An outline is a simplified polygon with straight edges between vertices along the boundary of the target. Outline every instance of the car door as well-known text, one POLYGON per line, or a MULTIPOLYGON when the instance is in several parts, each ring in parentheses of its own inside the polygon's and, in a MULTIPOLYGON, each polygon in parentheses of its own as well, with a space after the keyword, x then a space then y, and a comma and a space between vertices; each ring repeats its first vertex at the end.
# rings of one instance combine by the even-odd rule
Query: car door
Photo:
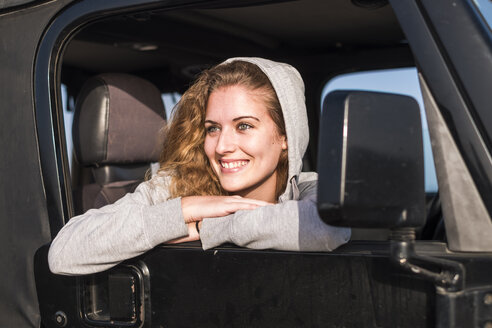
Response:
MULTIPOLYGON (((445 288, 427 276, 395 264, 391 241, 355 240, 330 253, 243 249, 232 245, 226 245, 204 252, 199 243, 160 246, 137 258, 129 260, 108 271, 90 276, 64 277, 51 274, 47 266, 47 245, 39 250, 35 257, 36 282, 42 320, 45 327, 84 326, 105 327, 118 326, 135 327, 146 326, 181 327, 252 326, 256 327, 287 326, 377 326, 388 327, 459 326, 471 322, 478 326, 491 319, 485 296, 489 294, 491 258, 486 241, 470 248, 474 231, 446 229, 447 241, 415 240, 415 254, 450 261, 466 273, 466 277, 459 276, 463 284, 458 290, 445 288), (468 243, 458 242, 461 236, 467 236, 468 243), (457 310, 455 305, 464 305, 457 310)), ((469 181, 478 191, 470 196, 470 202, 482 200, 486 210, 476 218, 486 226, 490 204, 488 197, 491 186, 488 139, 489 127, 483 98, 487 92, 482 87, 492 75, 484 73, 492 68, 490 57, 490 34, 475 32, 483 28, 471 2, 461 1, 455 6, 426 1, 418 3, 390 1, 409 43, 419 70, 427 111, 433 106, 442 116, 470 173, 469 181), (471 76, 467 68, 479 64, 463 58, 463 50, 457 44, 470 42, 469 33, 483 37, 471 39, 484 55, 479 57, 482 73, 471 76), (464 38, 453 38, 447 33, 449 17, 461 17, 468 30, 457 33, 464 38)), ((44 175, 52 183, 45 186, 51 204, 50 225, 54 235, 71 215, 70 191, 61 182, 69 180, 63 151, 61 132, 53 122, 59 122, 58 110, 52 110, 59 99, 54 83, 58 66, 56 54, 74 24, 80 26, 100 15, 134 11, 144 4, 130 1, 99 3, 92 1, 82 1, 60 13, 45 34, 38 51, 35 89, 39 129, 51 125, 56 145, 40 138, 42 169, 59 173, 44 175)), ((456 212, 454 193, 462 193, 461 184, 445 179, 449 182, 448 195, 440 198, 444 208, 452 208, 454 212, 444 212, 445 226, 458 225, 470 214, 465 210, 456 212)), ((428 269, 435 273, 452 272, 448 263, 419 258, 418 268, 428 269)), ((178 6, 177 2, 148 2, 146 9, 178 6)), ((439 179, 439 166, 444 166, 450 160, 443 156, 436 164, 439 179)), ((307 85, 313 91, 316 79, 307 78, 307 85)), ((220 6, 232 6, 232 3, 220 2, 220 6)))

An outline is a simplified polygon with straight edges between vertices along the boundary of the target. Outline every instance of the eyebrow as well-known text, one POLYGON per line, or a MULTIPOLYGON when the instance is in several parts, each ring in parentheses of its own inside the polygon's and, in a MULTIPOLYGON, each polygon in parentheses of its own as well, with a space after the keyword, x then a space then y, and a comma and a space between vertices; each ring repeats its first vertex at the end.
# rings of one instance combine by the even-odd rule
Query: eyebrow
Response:
POLYGON ((234 122, 239 120, 246 119, 248 118, 253 119, 257 121, 261 121, 256 117, 252 116, 241 116, 233 119, 234 122))
MULTIPOLYGON (((241 117, 237 117, 232 120, 233 122, 237 122, 236 121, 249 118, 249 119, 253 119, 259 122, 261 120, 256 117, 252 116, 239 116, 241 117)), ((217 122, 210 120, 205 120, 205 122, 203 123, 218 124, 217 122)))

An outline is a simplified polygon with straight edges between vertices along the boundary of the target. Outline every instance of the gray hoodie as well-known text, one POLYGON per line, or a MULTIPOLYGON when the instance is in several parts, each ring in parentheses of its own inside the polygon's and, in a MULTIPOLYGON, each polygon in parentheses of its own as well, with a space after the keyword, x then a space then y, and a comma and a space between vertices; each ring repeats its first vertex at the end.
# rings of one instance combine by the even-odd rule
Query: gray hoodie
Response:
MULTIPOLYGON (((295 251, 331 251, 350 239, 350 229, 333 227, 323 223, 318 216, 316 205, 317 183, 317 174, 313 172, 308 173, 302 172, 302 159, 307 147, 309 135, 304 94, 304 85, 300 74, 292 66, 259 58, 233 58, 226 61, 242 60, 256 64, 269 78, 276 92, 282 108, 287 133, 289 166, 288 184, 277 204, 246 211, 240 211, 224 217, 204 219, 200 233, 203 249, 209 249, 228 242, 240 246, 258 249, 273 249, 295 251)), ((139 185, 134 193, 127 194, 115 203, 99 209, 92 209, 81 215, 73 218, 65 225, 52 242, 48 258, 51 271, 61 274, 86 274, 106 270, 122 261, 139 255, 162 243, 188 235, 188 230, 182 214, 180 198, 168 200, 169 194, 167 187, 169 177, 157 175, 150 180, 139 185)))

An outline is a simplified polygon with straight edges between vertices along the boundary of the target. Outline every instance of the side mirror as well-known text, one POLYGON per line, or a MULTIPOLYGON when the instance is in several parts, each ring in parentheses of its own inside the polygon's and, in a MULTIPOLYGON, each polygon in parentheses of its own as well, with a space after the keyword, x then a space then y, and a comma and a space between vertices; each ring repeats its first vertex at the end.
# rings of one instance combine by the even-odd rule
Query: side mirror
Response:
POLYGON ((411 97, 394 94, 358 91, 336 91, 329 94, 324 101, 321 121, 318 158, 319 183, 318 188, 318 208, 321 218, 330 225, 364 228, 386 228, 393 229, 418 227, 423 225, 425 220, 425 204, 423 150, 420 111, 417 102, 411 97))

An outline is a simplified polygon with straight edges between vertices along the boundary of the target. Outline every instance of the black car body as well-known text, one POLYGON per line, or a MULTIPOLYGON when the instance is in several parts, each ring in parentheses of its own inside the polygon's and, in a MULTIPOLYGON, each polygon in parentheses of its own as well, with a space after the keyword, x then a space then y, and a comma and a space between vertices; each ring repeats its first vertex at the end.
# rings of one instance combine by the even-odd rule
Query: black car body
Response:
MULTIPOLYGON (((53 1, 5 1, 0 3, 0 107, 0 191, 1 276, 0 327, 196 327, 305 327, 331 326, 336 327, 489 327, 492 323, 492 114, 490 100, 492 81, 492 31, 487 22, 487 1, 449 0, 382 1, 378 0, 295 1, 253 0, 171 0, 155 1, 127 0, 61 0, 53 1), (204 252, 198 243, 158 247, 107 272, 83 277, 63 277, 50 274, 46 260, 48 244, 75 212, 72 191, 84 183, 83 168, 69 170, 60 85, 66 85, 69 98, 74 99, 87 77, 106 72, 123 72, 141 76, 155 83, 163 93, 183 92, 198 71, 231 56, 259 56, 287 62, 299 69, 305 81, 311 140, 305 160, 305 169, 330 174, 318 161, 320 151, 321 89, 328 79, 342 73, 379 69, 417 66, 428 119, 439 186, 439 195, 428 195, 429 213, 421 213, 416 240, 392 232, 389 240, 372 240, 370 231, 331 253, 250 250, 228 245, 204 252)), ((376 219, 353 227, 395 228, 376 219)), ((337 224, 350 226, 349 220, 337 224)))

